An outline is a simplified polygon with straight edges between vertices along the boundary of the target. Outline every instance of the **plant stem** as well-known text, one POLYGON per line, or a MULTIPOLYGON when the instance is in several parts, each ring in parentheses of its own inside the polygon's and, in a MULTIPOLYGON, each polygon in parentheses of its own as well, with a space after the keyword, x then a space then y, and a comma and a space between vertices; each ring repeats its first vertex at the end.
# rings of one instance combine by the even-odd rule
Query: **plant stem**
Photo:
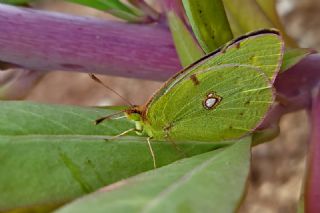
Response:
POLYGON ((297 64, 288 70, 279 74, 276 79, 274 86, 277 92, 277 96, 281 99, 279 103, 272 108, 259 128, 262 129, 271 125, 278 123, 282 115, 288 113, 303 109, 310 109, 312 102, 312 91, 317 88, 320 82, 320 53, 316 54, 312 54, 306 57, 297 64))
POLYGON ((320 196, 320 142, 320 86, 315 93, 311 116, 312 124, 311 142, 309 146, 309 155, 308 168, 306 181, 305 188, 306 186, 305 195, 305 212, 312 213, 320 212, 320 204, 319 200, 320 196))
POLYGON ((56 70, 67 70, 87 72, 92 72, 101 74, 140 78, 156 80, 165 80, 180 69, 179 61, 168 28, 162 25, 145 25, 131 24, 86 17, 80 17, 62 14, 15 7, 0 4, 0 61, 8 62, 28 69, 45 71, 56 70))

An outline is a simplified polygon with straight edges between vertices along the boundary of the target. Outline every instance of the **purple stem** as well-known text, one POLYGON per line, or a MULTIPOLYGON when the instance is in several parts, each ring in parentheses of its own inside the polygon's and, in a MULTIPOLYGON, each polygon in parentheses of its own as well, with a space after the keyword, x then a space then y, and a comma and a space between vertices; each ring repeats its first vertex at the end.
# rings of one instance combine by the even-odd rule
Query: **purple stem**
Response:
POLYGON ((311 108, 312 96, 312 92, 315 87, 316 89, 320 82, 320 54, 311 54, 305 58, 288 70, 278 75, 275 81, 274 85, 278 94, 280 98, 280 104, 275 105, 259 128, 262 129, 267 127, 273 124, 277 124, 282 115, 291 112, 306 108, 311 108))
POLYGON ((305 195, 305 212, 310 213, 316 213, 320 212, 320 154, 320 86, 314 99, 311 116, 312 122, 312 127, 311 142, 309 150, 309 154, 308 169, 306 186, 305 195))
POLYGON ((148 25, 131 24, 120 22, 104 20, 87 17, 80 17, 50 12, 21 8, 0 4, 0 61, 12 63, 28 69, 44 71, 57 70, 69 70, 139 78, 158 80, 165 80, 179 70, 181 67, 172 41, 171 34, 166 26, 154 24, 148 25))
POLYGON ((165 11, 174 11, 181 19, 185 21, 184 19, 185 15, 184 9, 182 4, 182 0, 163 0, 161 1, 162 5, 163 6, 165 11))

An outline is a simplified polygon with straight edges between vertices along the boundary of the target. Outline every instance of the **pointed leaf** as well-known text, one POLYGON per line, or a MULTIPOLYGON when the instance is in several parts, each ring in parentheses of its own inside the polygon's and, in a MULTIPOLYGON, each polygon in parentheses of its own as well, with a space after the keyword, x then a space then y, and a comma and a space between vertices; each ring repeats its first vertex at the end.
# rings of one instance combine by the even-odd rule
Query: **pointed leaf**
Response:
POLYGON ((224 5, 227 11, 228 19, 231 20, 230 24, 235 37, 239 36, 248 32, 263 28, 271 28, 275 26, 272 23, 268 18, 263 12, 263 11, 256 2, 256 0, 244 0, 240 1, 228 0, 223 0, 224 5), (237 29, 236 32, 232 29, 237 29))
POLYGON ((202 1, 194 0, 183 0, 183 4, 190 23, 195 34, 201 46, 206 53, 210 52, 216 49, 231 40, 233 37, 226 14, 222 0, 200 0, 202 1))
POLYGON ((250 165, 250 139, 246 138, 229 147, 189 158, 159 169, 145 173, 109 186, 95 193, 80 199, 56 211, 57 213, 106 212, 154 212, 234 212, 239 205, 245 191, 245 187, 250 165))
POLYGON ((26 5, 35 1, 36 0, 0 0, 0 3, 6 4, 17 5, 26 5))
POLYGON ((177 52, 182 66, 185 67, 189 65, 200 58, 204 55, 202 50, 199 47, 191 34, 186 27, 182 21, 174 12, 170 11, 167 14, 169 25, 173 38, 176 49, 177 52))
POLYGON ((131 8, 125 4, 118 0, 66 0, 68 1, 86 6, 99 10, 107 12, 115 16, 129 21, 133 21, 138 18, 136 16, 138 15, 136 10, 133 8, 131 8))
POLYGON ((290 49, 286 50, 284 54, 283 61, 280 71, 281 72, 283 72, 287 70, 293 66, 298 63, 307 56, 313 53, 314 52, 310 49, 297 48, 295 49, 290 49))
POLYGON ((287 46, 293 47, 297 47, 298 46, 294 40, 287 34, 285 29, 278 15, 276 8, 276 0, 267 0, 269 1, 263 0, 256 0, 256 1, 265 14, 277 29, 279 29, 282 33, 282 35, 285 41, 287 46))

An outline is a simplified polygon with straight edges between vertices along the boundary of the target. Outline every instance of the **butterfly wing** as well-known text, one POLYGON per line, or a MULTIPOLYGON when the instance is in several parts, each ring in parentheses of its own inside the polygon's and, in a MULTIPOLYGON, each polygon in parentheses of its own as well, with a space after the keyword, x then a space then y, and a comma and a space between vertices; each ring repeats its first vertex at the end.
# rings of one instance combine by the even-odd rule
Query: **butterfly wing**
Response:
POLYGON ((172 140, 186 140, 217 141, 241 137, 255 128, 265 115, 274 99, 272 86, 268 77, 263 71, 256 67, 250 65, 232 64, 212 66, 206 69, 197 70, 192 76, 183 79, 168 92, 159 97, 146 111, 146 115, 149 127, 156 138, 161 139, 168 137, 172 140))
POLYGON ((284 48, 284 44, 278 31, 270 29, 265 29, 259 31, 253 32, 238 38, 230 42, 224 46, 206 56, 175 75, 164 84, 162 88, 150 99, 146 106, 147 108, 154 103, 160 97, 164 94, 169 92, 176 85, 185 78, 199 71, 209 69, 213 66, 228 64, 241 64, 255 66, 264 72, 273 83, 275 77, 281 66, 284 48))

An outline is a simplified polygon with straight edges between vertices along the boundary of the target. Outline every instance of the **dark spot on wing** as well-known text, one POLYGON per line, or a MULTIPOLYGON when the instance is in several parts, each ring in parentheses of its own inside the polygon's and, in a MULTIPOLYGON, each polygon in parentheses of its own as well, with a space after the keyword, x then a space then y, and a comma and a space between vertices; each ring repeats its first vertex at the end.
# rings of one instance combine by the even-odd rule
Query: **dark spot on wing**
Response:
POLYGON ((250 100, 247 100, 245 103, 245 105, 249 105, 250 104, 250 100))
POLYGON ((245 114, 242 112, 240 112, 239 115, 242 116, 245 114))
POLYGON ((233 129, 233 125, 232 127, 230 124, 229 129, 233 129))
POLYGON ((215 32, 212 28, 210 34, 211 34, 211 38, 214 39, 215 37, 215 32))
POLYGON ((255 55, 251 55, 249 58, 249 61, 252 62, 255 60, 255 55))
POLYGON ((236 43, 235 47, 238 49, 240 48, 240 42, 236 43))
POLYGON ((164 133, 165 133, 165 137, 168 138, 169 138, 169 133, 171 129, 173 126, 173 124, 171 123, 167 124, 163 129, 164 133))
POLYGON ((168 131, 172 128, 172 124, 170 123, 166 125, 163 129, 163 130, 168 131))
POLYGON ((198 79, 195 74, 192 74, 190 77, 191 80, 195 86, 199 84, 200 83, 198 79))

